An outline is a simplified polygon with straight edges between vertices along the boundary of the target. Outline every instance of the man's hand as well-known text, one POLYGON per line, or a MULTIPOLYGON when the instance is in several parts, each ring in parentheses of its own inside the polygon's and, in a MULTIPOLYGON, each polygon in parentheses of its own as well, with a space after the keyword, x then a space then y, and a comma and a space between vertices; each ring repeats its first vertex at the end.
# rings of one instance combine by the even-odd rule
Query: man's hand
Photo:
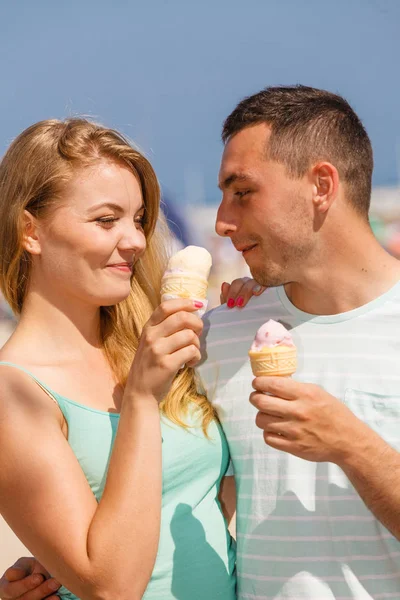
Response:
POLYGON ((336 463, 349 479, 367 507, 392 534, 400 540, 399 508, 400 504, 400 453, 385 442, 379 435, 359 419, 341 402, 318 386, 300 383, 286 377, 258 377, 252 383, 256 391, 251 394, 250 401, 259 411, 256 418, 256 425, 264 430, 264 440, 270 446, 307 460, 336 463))
POLYGON ((271 447, 287 452, 304 459, 317 462, 327 461, 339 464, 344 460, 350 444, 365 436, 370 429, 352 413, 344 404, 317 385, 300 383, 288 377, 259 377, 254 379, 253 386, 256 391, 250 395, 250 401, 259 411, 256 418, 256 425, 264 431, 264 440, 271 447))
POLYGON ((50 577, 49 573, 32 557, 18 559, 14 565, 6 570, 0 580, 0 600, 41 600, 45 598, 55 600, 59 597, 54 592, 61 586, 58 582, 50 577))

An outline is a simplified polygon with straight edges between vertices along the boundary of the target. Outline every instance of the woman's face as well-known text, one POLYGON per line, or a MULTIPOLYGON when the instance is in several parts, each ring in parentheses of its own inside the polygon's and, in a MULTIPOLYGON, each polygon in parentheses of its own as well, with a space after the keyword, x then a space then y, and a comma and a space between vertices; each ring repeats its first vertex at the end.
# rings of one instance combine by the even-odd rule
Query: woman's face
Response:
POLYGON ((134 174, 126 167, 110 162, 104 161, 93 167, 80 170, 67 185, 61 203, 48 220, 38 222, 37 236, 38 252, 33 253, 32 285, 45 287, 57 294, 62 294, 70 300, 74 298, 86 304, 97 306, 113 305, 125 299, 130 294, 130 282, 134 264, 147 247, 143 227, 145 211, 140 186, 134 174))

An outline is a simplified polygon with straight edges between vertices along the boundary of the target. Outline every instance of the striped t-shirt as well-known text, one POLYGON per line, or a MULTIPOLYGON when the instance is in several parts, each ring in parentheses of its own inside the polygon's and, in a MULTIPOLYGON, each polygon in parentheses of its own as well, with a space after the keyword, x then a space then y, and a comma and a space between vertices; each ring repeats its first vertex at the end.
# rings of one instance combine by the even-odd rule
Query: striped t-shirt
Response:
POLYGON ((218 308, 205 315, 204 358, 199 371, 210 399, 216 408, 228 440, 237 484, 237 543, 238 598, 242 600, 280 599, 341 600, 400 599, 400 544, 367 508, 341 469, 336 464, 309 462, 267 446, 254 422, 257 410, 248 402, 253 377, 247 353, 258 327, 269 319, 280 321, 290 329, 298 351, 298 369, 293 378, 302 382, 318 384, 345 403, 361 419, 380 434, 389 444, 400 450, 400 281, 390 291, 364 306, 342 314, 327 316, 312 316, 295 308, 282 287, 268 290, 259 297, 254 297, 245 309, 218 308))

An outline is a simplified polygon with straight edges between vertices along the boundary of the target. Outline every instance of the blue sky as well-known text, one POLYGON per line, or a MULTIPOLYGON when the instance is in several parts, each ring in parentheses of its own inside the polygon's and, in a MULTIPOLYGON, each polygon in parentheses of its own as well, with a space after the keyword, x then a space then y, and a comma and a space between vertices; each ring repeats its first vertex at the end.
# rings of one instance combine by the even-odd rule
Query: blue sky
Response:
POLYGON ((107 2, 100 0, 3 0, 0 5, 0 63, 2 84, 0 90, 0 153, 23 128, 40 119, 85 114, 119 129, 138 143, 155 166, 162 185, 177 202, 219 201, 216 182, 221 151, 220 133, 222 121, 241 98, 269 85, 303 83, 339 92, 347 98, 361 117, 371 137, 375 154, 374 185, 394 185, 400 182, 400 0, 201 0, 140 1, 117 0, 107 2))

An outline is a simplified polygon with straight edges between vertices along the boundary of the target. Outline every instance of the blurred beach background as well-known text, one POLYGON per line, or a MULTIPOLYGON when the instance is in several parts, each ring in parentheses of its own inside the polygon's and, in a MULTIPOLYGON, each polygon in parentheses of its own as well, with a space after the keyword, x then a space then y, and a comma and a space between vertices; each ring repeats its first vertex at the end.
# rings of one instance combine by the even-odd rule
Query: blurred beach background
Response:
MULTIPOLYGON (((0 4, 0 64, 2 79, 0 98, 0 155, 20 131, 32 123, 42 119, 84 115, 116 128, 133 140, 148 156, 155 168, 162 186, 165 212, 179 243, 204 245, 213 255, 214 264, 211 276, 210 306, 218 305, 220 283, 248 274, 244 260, 229 243, 214 234, 214 222, 220 195, 216 184, 221 151, 220 133, 223 120, 242 98, 268 85, 301 83, 330 90, 346 97, 364 122, 373 144, 375 160, 371 214, 371 225, 378 239, 392 254, 400 258, 400 79, 397 74, 400 55, 400 2, 396 0, 249 0, 203 0, 195 3, 182 0, 140 2, 121 0, 74 0, 64 3, 42 0, 36 2, 4 0, 0 4)), ((28 553, 0 518, 0 573, 19 556, 28 553)), ((6 341, 16 323, 10 311, 0 297, 0 346, 6 341)))

